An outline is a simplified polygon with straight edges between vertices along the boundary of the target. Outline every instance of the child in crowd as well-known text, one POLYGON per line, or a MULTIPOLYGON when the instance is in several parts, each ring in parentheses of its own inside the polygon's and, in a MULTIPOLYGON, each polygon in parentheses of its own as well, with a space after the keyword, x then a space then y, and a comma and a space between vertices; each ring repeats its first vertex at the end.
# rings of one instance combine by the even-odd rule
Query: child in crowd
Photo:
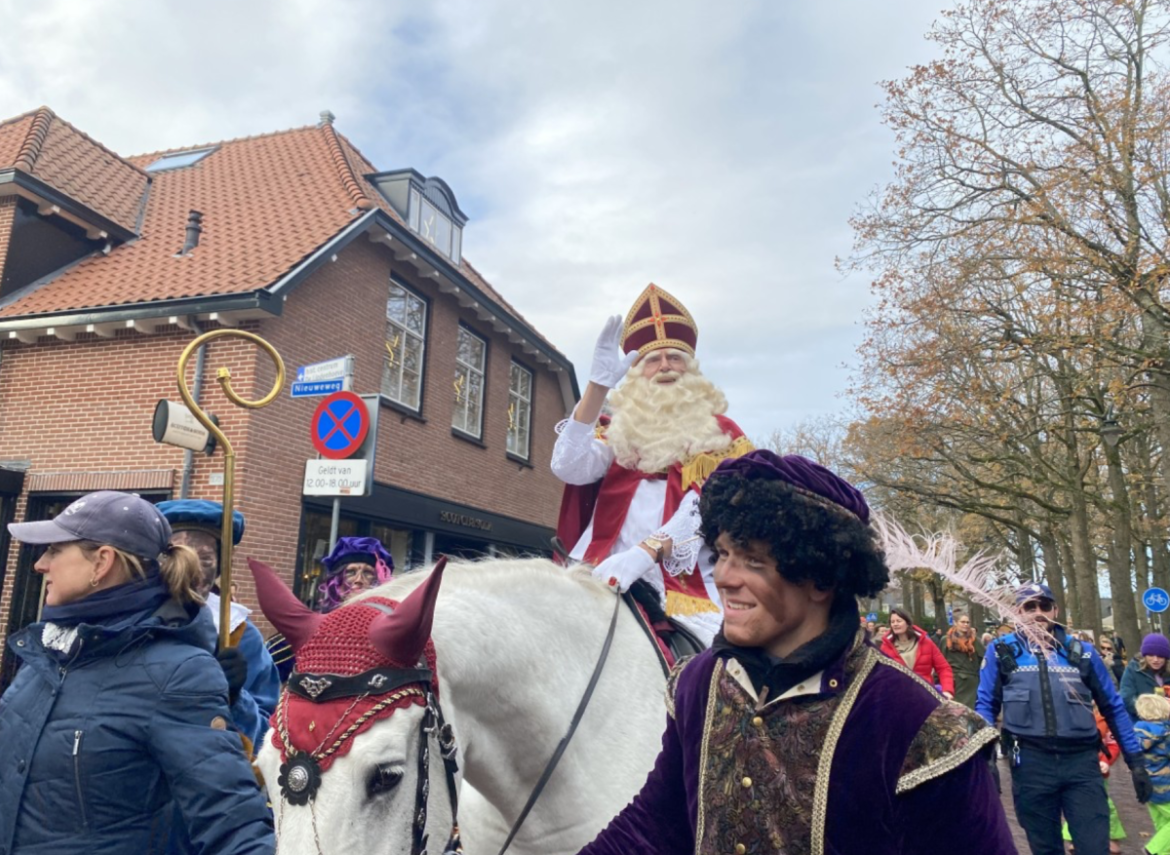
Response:
MULTIPOLYGON (((1099 755, 1099 764, 1103 782, 1108 793, 1108 779, 1111 767, 1121 755, 1121 748, 1111 732, 1106 721, 1094 704, 1094 715, 1100 736, 1101 748, 1099 755)), ((1110 820, 1109 829, 1109 852, 1115 854, 1121 852, 1120 841, 1124 840, 1127 836, 1112 798, 1107 796, 1110 820)), ((1072 840, 1067 821, 1064 821, 1062 831, 1063 839, 1068 843, 1072 840)))
POLYGON ((1143 850, 1150 855, 1170 855, 1170 724, 1170 700, 1160 694, 1144 694, 1136 697, 1135 704, 1140 721, 1135 722, 1134 729, 1141 742, 1145 760, 1153 785, 1153 794, 1147 806, 1156 831, 1143 850))

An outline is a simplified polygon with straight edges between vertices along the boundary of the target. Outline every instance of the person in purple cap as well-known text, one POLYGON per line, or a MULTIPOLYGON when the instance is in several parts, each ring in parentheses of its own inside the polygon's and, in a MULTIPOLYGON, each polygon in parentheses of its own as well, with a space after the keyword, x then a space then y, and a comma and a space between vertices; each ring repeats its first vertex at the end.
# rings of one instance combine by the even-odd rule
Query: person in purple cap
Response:
POLYGON ((1167 665, 1170 660, 1170 640, 1160 633, 1152 633, 1144 636, 1140 649, 1140 656, 1134 658, 1127 666, 1121 681, 1121 695, 1131 719, 1135 722, 1139 720, 1136 709, 1136 697, 1145 694, 1167 694, 1166 687, 1170 680, 1167 673, 1167 665))
POLYGON ((391 580, 394 565, 392 557, 379 540, 373 537, 343 537, 338 540, 330 554, 321 560, 327 574, 319 587, 318 609, 326 614, 335 609, 351 596, 391 580))
POLYGON ((990 772, 989 752, 998 734, 971 711, 942 697, 931 686, 866 643, 856 598, 875 596, 888 583, 888 572, 861 492, 822 466, 800 457, 754 451, 719 465, 704 487, 700 504, 702 536, 715 553, 714 579, 724 606, 724 621, 711 649, 679 663, 667 683, 667 719, 662 750, 642 790, 581 855, 675 855, 679 853, 822 853, 1003 855, 1016 852, 990 772))

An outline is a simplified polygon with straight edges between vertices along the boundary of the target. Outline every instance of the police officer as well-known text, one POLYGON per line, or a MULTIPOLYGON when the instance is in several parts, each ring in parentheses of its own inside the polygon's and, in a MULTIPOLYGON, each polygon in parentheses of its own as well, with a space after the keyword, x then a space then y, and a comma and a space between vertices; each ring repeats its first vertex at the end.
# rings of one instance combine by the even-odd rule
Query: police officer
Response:
POLYGON ((976 711, 992 724, 1003 710, 1003 740, 1012 774, 1012 792, 1018 821, 1025 832, 1033 855, 1061 855, 1064 851, 1061 835, 1061 815, 1067 818, 1076 851, 1085 855, 1105 855, 1109 848, 1109 817, 1106 794, 1098 764, 1099 737, 1093 713, 1094 701, 1122 748, 1139 802, 1147 802, 1153 790, 1131 722, 1103 661, 1090 644, 1072 637, 1056 620, 1059 611, 1049 586, 1031 583, 1018 589, 1016 599, 1024 621, 1033 621, 1053 636, 1053 649, 1046 655, 1019 633, 1011 632, 989 645, 981 669, 976 711))

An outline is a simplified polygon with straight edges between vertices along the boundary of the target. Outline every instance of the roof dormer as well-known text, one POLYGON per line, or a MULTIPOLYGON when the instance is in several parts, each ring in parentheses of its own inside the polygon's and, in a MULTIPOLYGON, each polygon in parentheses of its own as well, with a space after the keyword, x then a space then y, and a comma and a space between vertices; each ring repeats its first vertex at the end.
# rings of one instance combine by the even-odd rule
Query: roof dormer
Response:
POLYGON ((367 176, 392 207, 414 232, 456 265, 460 264, 462 243, 462 230, 468 218, 458 206, 453 190, 439 177, 425 178, 414 169, 401 169, 367 176))

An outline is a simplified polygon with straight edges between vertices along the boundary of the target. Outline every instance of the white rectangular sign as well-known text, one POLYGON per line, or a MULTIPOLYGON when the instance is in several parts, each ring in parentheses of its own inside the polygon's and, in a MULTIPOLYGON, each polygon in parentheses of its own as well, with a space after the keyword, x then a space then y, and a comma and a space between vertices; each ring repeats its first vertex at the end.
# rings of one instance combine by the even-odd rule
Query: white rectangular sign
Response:
POLYGON ((351 356, 344 356, 338 358, 298 367, 295 379, 296 383, 309 383, 344 379, 349 370, 351 356))
POLYGON ((352 459, 340 460, 319 459, 307 461, 302 495, 311 496, 359 496, 364 494, 368 475, 368 461, 364 459, 352 459))

